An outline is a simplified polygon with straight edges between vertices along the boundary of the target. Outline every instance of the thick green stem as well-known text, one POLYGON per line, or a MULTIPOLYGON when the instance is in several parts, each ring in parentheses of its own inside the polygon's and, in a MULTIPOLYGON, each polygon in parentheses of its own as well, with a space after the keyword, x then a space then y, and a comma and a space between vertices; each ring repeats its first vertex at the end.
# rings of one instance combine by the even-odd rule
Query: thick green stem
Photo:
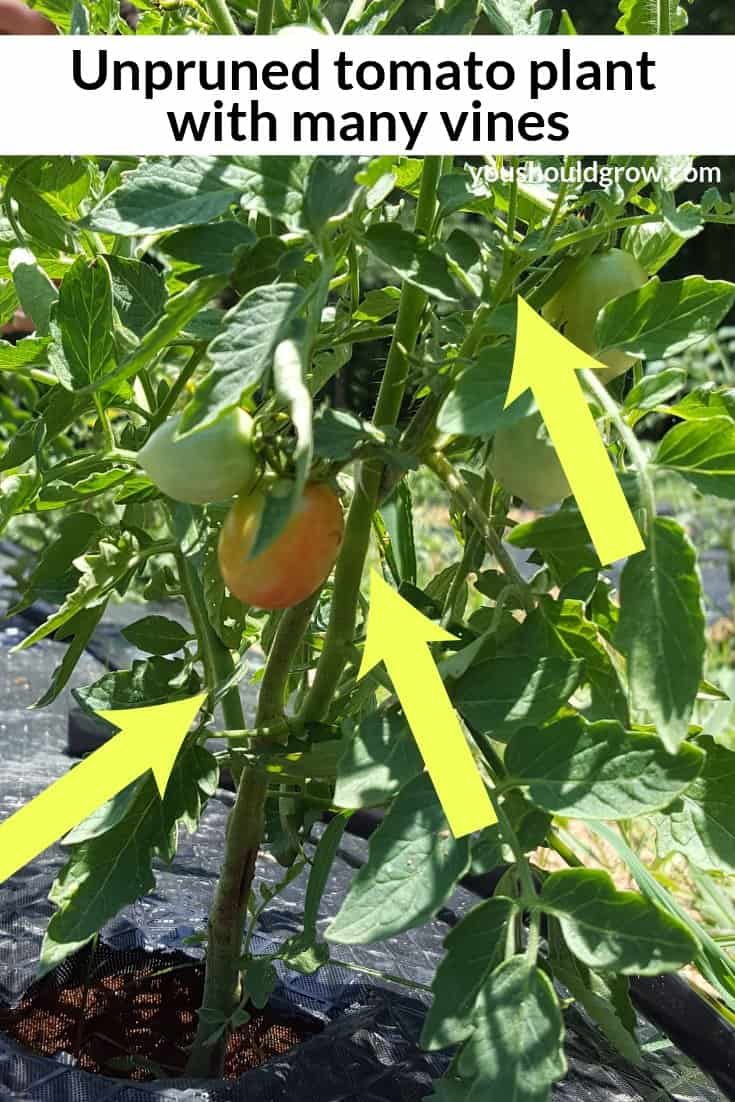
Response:
POLYGON ((274 0, 259 0, 258 4, 255 31, 255 35, 270 35, 272 31, 272 27, 274 10, 274 0))
MULTIPOLYGON (((320 721, 326 713, 348 659, 353 639, 362 572, 369 544, 373 514, 379 497, 383 467, 379 459, 364 461, 356 471, 355 492, 348 516, 343 545, 337 562, 330 616, 322 653, 313 682, 300 713, 304 721, 320 721)), ((425 293, 412 285, 404 284, 392 341, 378 395, 373 421, 380 429, 396 425, 406 387, 411 357, 416 346, 426 299, 425 293)), ((441 168, 441 157, 427 157, 424 162, 420 192, 415 219, 416 233, 429 234, 436 210, 436 194, 441 168)))
POLYGON ((662 35, 670 35, 672 32, 670 0, 658 0, 659 16, 659 33, 662 35))
POLYGON ((260 687, 256 717, 256 727, 260 728, 268 726, 283 715, 286 702, 286 691, 293 657, 304 636, 321 590, 317 590, 314 594, 301 603, 286 610, 280 620, 269 653, 265 673, 260 687))
MULTIPOLYGON (((241 777, 236 800, 228 823, 224 858, 209 917, 205 982, 202 1007, 221 1021, 230 1017, 241 1000, 240 962, 247 906, 263 831, 267 777, 247 768, 241 777)), ((222 1077, 228 1029, 213 1042, 209 1043, 213 1030, 210 1016, 200 1016, 197 1031, 187 1066, 187 1075, 194 1077, 222 1077)))
POLYGON ((239 35, 239 29, 230 11, 227 0, 206 0, 206 5, 210 15, 219 33, 226 35, 239 35))
MULTIPOLYGON (((268 777, 254 768, 246 767, 240 777, 236 801, 228 823, 224 859, 209 917, 205 984, 202 1008, 213 1014, 220 1021, 228 1019, 243 998, 240 964, 248 902, 263 834, 265 804, 268 791, 268 777)), ((299 605, 287 610, 280 622, 270 650, 259 697, 256 724, 264 727, 283 714, 285 692, 292 660, 302 640, 318 597, 318 592, 299 605)), ((219 1077, 222 1073, 228 1029, 211 1044, 212 1019, 207 1015, 200 1018, 187 1070, 188 1074, 195 1077, 219 1077)))

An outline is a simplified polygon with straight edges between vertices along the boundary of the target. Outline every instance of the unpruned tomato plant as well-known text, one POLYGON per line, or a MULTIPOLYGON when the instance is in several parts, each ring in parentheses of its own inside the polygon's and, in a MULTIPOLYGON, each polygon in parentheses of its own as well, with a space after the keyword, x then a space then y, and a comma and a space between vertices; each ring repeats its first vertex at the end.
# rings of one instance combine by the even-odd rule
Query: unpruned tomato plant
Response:
MULTIPOLYGON (((666 266, 705 226, 735 226, 735 202, 711 188, 683 204, 677 194, 690 161, 610 159, 609 165, 654 169, 656 177, 583 190, 567 182, 552 190, 482 172, 458 158, 31 158, 0 160, 0 325, 22 309, 35 331, 0 345, 0 522, 17 536, 31 531, 34 550, 16 610, 43 597, 55 610, 19 646, 53 638, 67 647, 39 706, 61 693, 110 601, 126 594, 184 601, 188 617, 143 615, 125 635, 148 656, 75 692, 87 709, 138 707, 207 692, 206 710, 184 745, 162 804, 150 776, 129 787, 67 839, 68 859, 54 886, 41 967, 48 971, 90 940, 118 911, 155 887, 154 860, 172 861, 181 827, 193 831, 225 765, 238 782, 205 940, 206 984, 189 1074, 219 1075, 227 1033, 273 990, 276 958, 309 973, 328 961, 333 943, 370 943, 430 921, 468 870, 504 869, 494 896, 463 915, 447 939, 421 1041, 430 1049, 456 1048, 449 1072, 434 1086, 437 1100, 546 1096, 565 1071, 563 1036, 566 999, 576 1000, 627 1058, 639 1058, 627 978, 694 967, 726 1010, 735 1013, 735 964, 668 890, 658 871, 669 856, 680 853, 700 874, 735 873, 732 743, 706 734, 698 719, 719 690, 704 679, 705 623, 696 551, 682 527, 656 510, 657 487, 677 476, 701 496, 735 499, 735 394, 706 380, 687 390, 681 357, 715 332, 735 302, 735 284, 696 275, 669 279, 666 266), (615 577, 599 562, 530 394, 503 409, 512 368, 517 293, 605 366, 586 396, 646 545, 615 577), (370 553, 403 597, 449 630, 454 640, 434 646, 434 657, 493 802, 498 822, 472 837, 453 839, 389 679, 381 667, 357 681, 366 626, 365 566, 370 553), (255 858, 266 846, 283 867, 279 889, 308 875, 302 932, 266 959, 252 955, 252 933, 275 889, 259 890, 255 858), (349 812, 380 806, 386 815, 325 939, 317 930, 319 903, 349 812), (449 511, 457 544, 450 564, 433 577, 417 565, 423 534, 410 495, 419 470, 449 511), (621 891, 580 840, 579 823, 625 863, 638 891, 621 891), (245 723, 239 689, 255 645, 266 654, 254 723, 245 723), (352 409, 337 400, 356 361, 367 367, 366 401, 352 409), (649 869, 629 845, 631 823, 656 832, 657 864, 649 869), (653 447, 638 432, 651 413, 668 429, 653 447), (324 811, 334 816, 313 845, 312 830, 324 811), (227 749, 207 748, 216 733, 227 749)), ((139 5, 156 18, 182 19, 178 5, 139 5)), ((500 31, 506 4, 486 3, 500 31)))

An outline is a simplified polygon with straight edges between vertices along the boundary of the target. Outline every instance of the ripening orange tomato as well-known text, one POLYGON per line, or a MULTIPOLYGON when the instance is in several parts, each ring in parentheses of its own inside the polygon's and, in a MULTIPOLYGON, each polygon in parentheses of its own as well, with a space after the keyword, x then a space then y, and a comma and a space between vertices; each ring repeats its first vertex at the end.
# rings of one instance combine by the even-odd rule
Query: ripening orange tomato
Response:
POLYGON ((237 500, 229 511, 220 533, 218 548, 218 560, 223 580, 232 594, 245 604, 270 610, 290 607, 299 603, 315 591, 328 576, 336 559, 343 538, 344 520, 341 504, 335 493, 326 484, 308 484, 301 500, 285 527, 272 543, 254 558, 248 558, 259 524, 265 500, 264 494, 260 489, 237 500))

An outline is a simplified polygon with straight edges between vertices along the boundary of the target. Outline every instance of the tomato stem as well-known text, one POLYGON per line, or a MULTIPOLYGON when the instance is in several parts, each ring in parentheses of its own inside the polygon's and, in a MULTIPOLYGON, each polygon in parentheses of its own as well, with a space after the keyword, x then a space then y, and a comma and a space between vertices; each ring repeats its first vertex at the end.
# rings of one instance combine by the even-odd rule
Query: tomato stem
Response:
POLYGON ((305 634, 320 593, 320 589, 299 604, 288 609, 282 615, 269 652, 264 676, 260 687, 256 719, 256 727, 260 729, 269 726, 283 715, 288 681, 293 657, 305 634))
POLYGON ((272 33, 272 28, 274 9, 274 0, 258 0, 257 11, 257 17, 255 27, 255 35, 268 35, 272 33))
MULTIPOLYGON (((313 682, 299 716, 304 721, 319 721, 325 716, 349 656, 354 633, 362 574, 369 544, 372 522, 380 491, 383 463, 377 458, 358 465, 355 476, 355 492, 348 516, 343 544, 336 565, 333 596, 324 645, 313 682)), ((396 425, 406 387, 411 357, 416 346, 426 299, 425 293, 412 285, 404 282, 394 332, 372 421, 379 429, 396 425)), ((437 205, 437 188, 441 171, 442 157, 427 157, 424 162, 420 191, 415 216, 415 232, 424 235, 430 234, 437 205)))
POLYGON ((230 11, 227 0, 205 0, 210 16, 217 29, 218 33, 228 35, 239 35, 240 31, 230 11))
POLYGON ((646 526, 649 531, 656 519, 656 509, 654 489, 648 470, 647 458, 637 437, 622 415, 618 404, 592 370, 584 368, 579 373, 585 386, 612 421, 621 440, 626 447, 637 473, 641 490, 642 502, 646 517, 646 526))
POLYGON ((444 455, 435 451, 425 459, 427 465, 443 483, 452 495, 456 497, 466 511, 469 518, 484 540, 490 552, 497 561, 503 571, 519 592, 528 611, 534 606, 533 595, 528 585, 518 571, 513 560, 503 545, 502 541, 486 514, 461 477, 444 455))

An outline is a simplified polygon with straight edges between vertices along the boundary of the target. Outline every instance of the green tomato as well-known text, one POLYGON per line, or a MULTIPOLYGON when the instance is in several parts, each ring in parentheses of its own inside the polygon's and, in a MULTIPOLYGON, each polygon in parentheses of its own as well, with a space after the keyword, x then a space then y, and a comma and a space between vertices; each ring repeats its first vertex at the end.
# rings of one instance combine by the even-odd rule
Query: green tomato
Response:
POLYGON ((252 484, 256 471, 256 461, 252 446, 252 419, 245 411, 238 408, 231 411, 210 426, 181 439, 175 439, 181 416, 171 417, 156 429, 138 454, 138 462, 148 476, 164 494, 178 501, 193 504, 204 504, 225 500, 252 484))
POLYGON ((613 350, 598 356, 594 333, 595 324, 599 311, 612 300, 642 287, 649 280, 646 273, 632 254, 619 249, 612 249, 604 253, 595 254, 583 262, 570 279, 543 308, 543 316, 578 347, 608 366, 597 374, 601 381, 607 383, 632 368, 637 359, 621 351, 613 350))
POLYGON ((542 424, 541 414, 537 413, 527 417, 513 426, 499 428, 494 437, 490 468, 497 481, 510 493, 535 509, 543 509, 560 502, 571 493, 566 477, 552 445, 546 435, 539 436, 542 424))

